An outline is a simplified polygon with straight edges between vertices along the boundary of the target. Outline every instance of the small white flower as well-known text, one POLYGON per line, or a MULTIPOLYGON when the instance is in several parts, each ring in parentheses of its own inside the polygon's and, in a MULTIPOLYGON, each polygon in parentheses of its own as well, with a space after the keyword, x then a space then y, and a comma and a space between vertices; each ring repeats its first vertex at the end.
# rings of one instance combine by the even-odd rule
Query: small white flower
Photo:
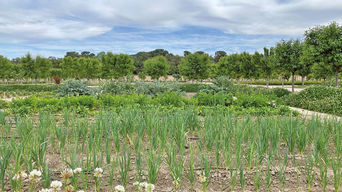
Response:
POLYGON ((125 188, 121 185, 117 185, 114 189, 115 189, 115 192, 125 192, 125 188))
POLYGON ((202 183, 205 183, 207 179, 204 175, 202 175, 199 177, 199 181, 202 183))
POLYGON ((76 192, 84 192, 84 190, 79 190, 76 192))
POLYGON ((62 182, 55 180, 56 181, 52 181, 50 185, 51 188, 55 191, 60 191, 63 184, 62 183, 62 182))
POLYGON ((22 181, 26 179, 27 178, 27 174, 23 171, 18 171, 13 177, 12 179, 15 180, 19 181, 20 179, 22 181))
POLYGON ((146 189, 146 191, 151 192, 153 192, 155 188, 154 184, 147 184, 146 189))
POLYGON ((133 183, 133 186, 139 186, 140 183, 137 181, 133 183))
POLYGON ((102 176, 103 170, 102 168, 96 168, 94 171, 94 176, 98 178, 102 177, 103 175, 102 176))
POLYGON ((41 178, 42 173, 41 172, 41 171, 34 169, 29 173, 29 181, 32 182, 39 182, 41 178))
POLYGON ((76 174, 80 174, 82 172, 82 168, 77 168, 72 171, 76 174))
POLYGON ((51 192, 51 190, 46 188, 39 190, 39 192, 51 192))
POLYGON ((138 184, 140 185, 139 186, 141 190, 145 190, 148 184, 147 182, 142 182, 138 184))

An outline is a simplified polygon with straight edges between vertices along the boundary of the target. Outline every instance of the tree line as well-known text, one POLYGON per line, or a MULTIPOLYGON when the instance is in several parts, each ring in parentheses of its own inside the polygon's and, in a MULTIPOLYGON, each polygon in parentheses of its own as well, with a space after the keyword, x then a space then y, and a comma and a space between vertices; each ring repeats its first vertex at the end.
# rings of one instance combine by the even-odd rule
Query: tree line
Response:
POLYGON ((106 79, 115 79, 133 74, 137 74, 141 77, 148 75, 157 80, 160 76, 173 75, 177 77, 183 76, 185 79, 196 80, 201 80, 222 75, 238 80, 242 79, 266 79, 267 86, 271 78, 276 78, 289 79, 292 75, 292 81, 294 84, 294 76, 297 75, 301 76, 304 82, 305 77, 310 75, 316 79, 331 79, 335 75, 335 86, 338 86, 339 75, 342 65, 342 26, 334 22, 325 26, 317 26, 306 31, 304 40, 295 39, 279 41, 274 47, 264 48, 262 52, 256 52, 252 54, 247 52, 228 54, 223 51, 217 51, 213 57, 204 52, 200 51, 193 53, 185 50, 183 56, 174 55, 163 49, 158 49, 148 52, 140 52, 134 55, 122 54, 114 54, 111 52, 101 52, 97 54, 85 51, 81 53, 75 52, 67 52, 64 58, 57 58, 53 57, 45 58, 38 56, 34 58, 29 54, 23 57, 10 60, 4 57, 0 56, 0 78, 6 79, 31 78, 36 79, 56 76, 64 78, 82 78, 93 79, 97 78, 106 79))

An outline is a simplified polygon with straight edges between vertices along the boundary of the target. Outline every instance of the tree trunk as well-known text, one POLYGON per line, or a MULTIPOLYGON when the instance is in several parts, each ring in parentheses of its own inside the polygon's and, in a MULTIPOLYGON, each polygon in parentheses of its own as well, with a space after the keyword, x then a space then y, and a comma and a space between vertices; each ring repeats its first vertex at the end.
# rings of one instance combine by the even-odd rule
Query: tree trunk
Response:
POLYGON ((282 87, 284 87, 284 79, 285 78, 281 77, 282 87))
POLYGON ((270 77, 268 76, 267 75, 266 86, 269 87, 269 85, 270 77))
POLYGON ((305 78, 305 76, 302 76, 302 86, 304 86, 305 78))
POLYGON ((339 70, 341 69, 337 68, 336 67, 335 80, 335 87, 338 87, 338 78, 339 70))
POLYGON ((294 78, 295 74, 293 71, 292 76, 292 92, 294 92, 294 80, 295 82, 294 78))

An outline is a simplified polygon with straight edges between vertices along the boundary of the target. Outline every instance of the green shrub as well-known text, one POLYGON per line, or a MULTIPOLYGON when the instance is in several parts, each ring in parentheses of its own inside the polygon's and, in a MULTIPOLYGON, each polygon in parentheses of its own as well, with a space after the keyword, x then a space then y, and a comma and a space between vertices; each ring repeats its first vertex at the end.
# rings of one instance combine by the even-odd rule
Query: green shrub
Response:
POLYGON ((104 83, 100 88, 100 93, 106 94, 109 93, 117 95, 120 94, 128 94, 132 92, 133 90, 134 89, 132 84, 128 82, 112 81, 111 81, 104 83))
POLYGON ((94 95, 94 93, 95 93, 93 89, 87 86, 86 82, 85 82, 78 80, 68 80, 63 83, 63 84, 59 86, 57 90, 57 94, 61 97, 68 96, 73 96, 90 95, 94 95))
POLYGON ((235 105, 240 106, 245 108, 256 107, 265 107, 272 106, 272 102, 269 99, 269 98, 261 94, 255 94, 251 95, 242 93, 238 93, 236 97, 238 98, 233 101, 234 106, 235 105))
POLYGON ((273 92, 275 96, 280 97, 278 98, 289 95, 293 92, 290 92, 289 90, 281 88, 272 88, 272 92, 273 92))
POLYGON ((1 84, 0 87, 0 92, 10 92, 8 91, 19 92, 23 91, 30 92, 51 92, 57 90, 58 86, 58 85, 39 84, 38 84, 1 84))
POLYGON ((213 83, 219 87, 224 87, 222 88, 230 89, 234 85, 232 81, 231 81, 229 77, 224 76, 220 76, 215 78, 213 83))
POLYGON ((171 105, 171 106, 180 107, 185 105, 186 101, 186 99, 181 96, 178 92, 173 92, 167 91, 169 92, 164 92, 163 94, 156 96, 153 100, 154 103, 158 105, 162 105, 166 106, 171 105))
POLYGON ((195 97, 197 100, 198 105, 211 106, 220 105, 227 106, 232 104, 233 98, 231 94, 224 94, 223 92, 219 92, 215 94, 211 93, 200 92, 200 93, 195 96, 195 97))
POLYGON ((319 86, 315 87, 311 87, 304 90, 298 93, 289 95, 285 97, 285 101, 288 105, 301 108, 325 113, 329 113, 338 115, 342 115, 342 89, 340 88, 332 88, 319 86))
POLYGON ((10 106, 10 102, 2 100, 0 100, 0 109, 6 109, 10 106))
POLYGON ((179 85, 179 89, 184 92, 198 92, 206 85, 201 84, 187 83, 180 83, 179 85))
POLYGON ((153 82, 136 82, 134 86, 134 93, 139 94, 147 95, 153 97, 166 92, 181 92, 180 85, 180 83, 178 82, 163 82, 155 81, 153 82))

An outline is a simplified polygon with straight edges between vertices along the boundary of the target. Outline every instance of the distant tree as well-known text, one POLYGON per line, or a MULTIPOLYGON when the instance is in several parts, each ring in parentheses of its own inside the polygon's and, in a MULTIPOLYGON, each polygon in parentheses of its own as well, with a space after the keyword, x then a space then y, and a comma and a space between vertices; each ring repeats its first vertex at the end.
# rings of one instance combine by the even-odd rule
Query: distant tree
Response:
POLYGON ((13 66, 12 62, 8 59, 2 56, 0 56, 0 78, 3 79, 7 79, 11 77, 11 74, 13 70, 13 66))
POLYGON ((259 78, 264 75, 263 74, 261 70, 261 66, 262 66, 264 62, 264 58, 263 54, 260 53, 256 51, 255 52, 252 56, 251 59, 252 66, 253 66, 251 70, 252 70, 251 74, 251 77, 255 79, 259 79, 259 78))
POLYGON ((102 63, 96 58, 87 58, 86 66, 85 71, 85 77, 88 79, 100 78, 101 76, 102 63))
POLYGON ((275 51, 273 47, 272 47, 269 49, 265 47, 264 46, 264 50, 263 59, 260 64, 260 68, 261 72, 266 78, 266 82, 267 88, 269 85, 270 77, 274 71, 276 62, 275 59, 275 51))
POLYGON ((70 56, 65 56, 67 57, 63 58, 62 63, 60 64, 62 72, 62 77, 65 78, 78 78, 79 76, 79 68, 77 58, 73 58, 70 56))
POLYGON ((60 65, 62 61, 62 58, 58 58, 52 56, 48 57, 48 58, 52 64, 52 67, 55 68, 60 68, 60 65))
POLYGON ((65 57, 69 57, 68 56, 72 58, 76 58, 81 56, 80 55, 78 52, 73 51, 71 52, 67 52, 65 56, 65 57))
POLYGON ((210 58, 207 54, 203 54, 196 53, 192 54, 188 54, 185 58, 183 58, 180 64, 179 65, 179 70, 180 74, 184 76, 186 79, 197 80, 201 80, 205 79, 209 77, 208 69, 209 69, 210 62, 210 58))
POLYGON ((215 54, 214 58, 214 62, 217 63, 220 59, 222 57, 227 56, 227 53, 224 51, 216 51, 215 54))
POLYGON ((135 69, 134 73, 137 74, 143 71, 143 63, 148 59, 152 58, 156 56, 162 56, 166 57, 167 60, 170 65, 170 69, 169 74, 178 73, 178 69, 177 67, 180 62, 181 58, 180 56, 176 55, 174 55, 166 50, 162 49, 155 49, 155 50, 148 52, 138 52, 137 54, 131 55, 132 60, 133 58, 135 69))
POLYGON ((242 73, 240 55, 236 53, 227 56, 221 57, 218 63, 217 64, 217 71, 218 75, 225 76, 236 79, 240 82, 240 77, 241 79, 242 73))
POLYGON ((80 53, 82 54, 79 56, 84 57, 95 57, 95 54, 88 51, 84 51, 80 53))
POLYGON ((311 72, 311 68, 314 63, 320 61, 316 61, 314 56, 312 54, 312 47, 307 45, 308 44, 304 43, 303 42, 302 53, 300 57, 300 66, 297 72, 301 77, 302 79, 302 86, 304 86, 305 82, 305 77, 307 77, 311 72))
POLYGON ((165 56, 155 56, 155 57, 148 59, 144 62, 144 68, 143 72, 148 75, 151 76, 152 79, 158 79, 162 76, 166 77, 168 75, 170 68, 170 66, 165 56))
POLYGON ((247 79, 250 79, 257 76, 256 75, 257 70, 256 65, 253 64, 252 59, 252 55, 246 52, 244 52, 240 54, 240 58, 241 70, 243 77, 247 79))
POLYGON ((102 54, 101 58, 102 66, 102 73, 103 71, 102 77, 108 79, 115 78, 115 79, 123 77, 132 74, 135 68, 132 60, 129 55, 125 54, 114 54, 111 52, 107 52, 106 54, 102 54))
POLYGON ((298 40, 287 40, 289 41, 281 40, 283 41, 277 43, 276 50, 276 55, 281 68, 285 70, 287 72, 291 74, 292 78, 292 92, 294 92, 294 88, 295 74, 300 68, 300 58, 302 50, 302 45, 300 41, 298 40))
POLYGON ((199 55, 205 54, 205 52, 203 51, 196 51, 195 53, 201 54, 199 55))
POLYGON ((335 22, 334 22, 327 26, 318 26, 311 29, 305 32, 305 41, 308 45, 312 47, 312 55, 318 58, 319 60, 327 65, 331 66, 335 73, 335 86, 338 87, 338 76, 342 68, 342 27, 335 22))
POLYGON ((183 52, 183 56, 185 57, 190 54, 191 54, 191 52, 186 50, 183 52))
POLYGON ((37 56, 35 60, 35 78, 46 78, 50 77, 51 74, 50 73, 52 68, 52 64, 50 60, 46 58, 43 58, 39 56, 37 56))
POLYGON ((26 56, 22 57, 19 62, 21 66, 23 77, 28 78, 35 78, 36 76, 36 71, 35 62, 29 52, 26 56))
POLYGON ((334 71, 332 67, 322 62, 318 62, 314 63, 311 70, 315 79, 323 79, 325 81, 327 79, 331 80, 330 81, 330 86, 332 86, 332 78, 334 75, 334 71))

